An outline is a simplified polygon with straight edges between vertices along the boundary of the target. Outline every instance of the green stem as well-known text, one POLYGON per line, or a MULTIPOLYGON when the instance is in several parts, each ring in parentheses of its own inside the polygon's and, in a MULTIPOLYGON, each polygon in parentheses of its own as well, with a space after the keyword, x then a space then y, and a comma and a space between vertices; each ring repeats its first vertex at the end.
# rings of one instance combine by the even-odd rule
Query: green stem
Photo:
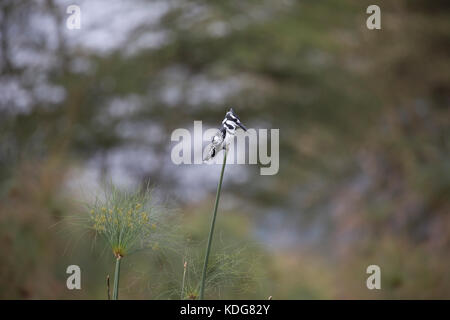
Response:
POLYGON ((110 289, 110 277, 111 276, 107 275, 107 294, 108 300, 111 300, 110 289))
POLYGON ((180 300, 183 300, 184 298, 184 292, 185 282, 187 267, 187 263, 185 260, 184 264, 184 268, 182 282, 181 293, 180 300))
POLYGON ((116 259, 116 264, 115 268, 114 281, 113 296, 113 300, 118 300, 118 296, 119 280, 120 268, 121 256, 119 255, 116 259))
POLYGON ((210 252, 215 223, 217 212, 218 205, 220 196, 223 177, 225 167, 226 163, 227 154, 227 150, 225 148, 224 153, 224 158, 221 172, 217 190, 215 203, 214 208, 213 216, 212 218, 208 241, 207 246, 203 269, 202 276, 200 294, 200 300, 204 300, 204 294, 206 275, 208 261, 210 252))

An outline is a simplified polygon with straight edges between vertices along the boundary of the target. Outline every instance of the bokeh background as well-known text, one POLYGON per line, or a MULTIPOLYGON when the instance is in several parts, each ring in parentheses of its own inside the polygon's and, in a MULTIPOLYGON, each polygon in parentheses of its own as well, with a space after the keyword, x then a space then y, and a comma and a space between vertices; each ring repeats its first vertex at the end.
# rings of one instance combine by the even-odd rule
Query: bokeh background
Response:
POLYGON ((350 1, 239 0, 221 1, 189 0, 150 1, 64 0, 1 0, 0 13, 0 299, 106 299, 105 275, 114 273, 113 256, 92 234, 65 223, 65 217, 85 214, 85 206, 108 181, 132 190, 151 183, 158 198, 181 220, 180 235, 187 247, 181 254, 163 254, 152 248, 123 260, 120 297, 139 299, 178 299, 184 261, 189 259, 189 285, 193 292, 209 226, 220 166, 176 166, 170 161, 171 133, 176 128, 191 128, 194 120, 202 120, 205 127, 217 127, 228 107, 232 106, 248 128, 280 128, 280 170, 276 176, 261 176, 257 165, 229 165, 226 170, 213 249, 218 281, 207 290, 208 298, 345 299, 450 298, 450 163, 449 159, 450 97, 450 3, 444 0, 350 1), (66 289, 66 266, 77 263, 82 269, 82 291, 66 289), (366 268, 373 263, 381 267, 382 290, 366 289, 366 268), (372 3, 381 6, 381 30, 366 29, 366 8, 372 3), (66 29, 67 5, 81 6, 81 30, 66 29))

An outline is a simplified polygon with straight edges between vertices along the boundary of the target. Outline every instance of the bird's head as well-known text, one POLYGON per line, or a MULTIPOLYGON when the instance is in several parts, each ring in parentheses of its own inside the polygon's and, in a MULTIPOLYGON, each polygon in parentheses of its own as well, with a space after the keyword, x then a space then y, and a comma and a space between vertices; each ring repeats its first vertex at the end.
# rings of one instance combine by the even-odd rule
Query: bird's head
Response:
POLYGON ((247 131, 247 129, 242 123, 239 118, 236 114, 232 108, 229 108, 231 109, 227 112, 225 117, 222 123, 230 130, 231 130, 234 132, 237 127, 238 126, 244 130, 245 131, 247 131))

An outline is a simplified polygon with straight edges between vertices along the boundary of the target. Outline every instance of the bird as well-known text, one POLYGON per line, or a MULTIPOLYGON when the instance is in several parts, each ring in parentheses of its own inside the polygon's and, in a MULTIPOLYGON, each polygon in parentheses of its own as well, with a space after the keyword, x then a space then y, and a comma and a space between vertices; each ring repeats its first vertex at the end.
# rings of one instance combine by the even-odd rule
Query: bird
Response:
POLYGON ((234 137, 237 129, 242 128, 245 132, 248 129, 244 126, 239 118, 232 108, 231 109, 227 112, 217 133, 212 137, 211 142, 205 150, 203 160, 205 162, 207 162, 214 158, 219 152, 220 150, 228 148, 230 143, 234 137))

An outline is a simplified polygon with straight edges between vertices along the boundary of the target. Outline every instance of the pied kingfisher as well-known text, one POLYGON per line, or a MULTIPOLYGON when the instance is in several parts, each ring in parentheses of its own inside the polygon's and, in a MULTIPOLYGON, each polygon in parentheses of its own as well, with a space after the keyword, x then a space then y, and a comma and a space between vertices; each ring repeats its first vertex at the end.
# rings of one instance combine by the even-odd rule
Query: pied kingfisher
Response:
POLYGON ((245 131, 247 131, 247 129, 241 122, 239 118, 236 114, 232 108, 226 113, 221 126, 217 133, 213 136, 211 142, 205 150, 203 159, 205 162, 210 160, 216 156, 220 150, 228 148, 229 144, 235 135, 236 130, 240 127, 245 131))

